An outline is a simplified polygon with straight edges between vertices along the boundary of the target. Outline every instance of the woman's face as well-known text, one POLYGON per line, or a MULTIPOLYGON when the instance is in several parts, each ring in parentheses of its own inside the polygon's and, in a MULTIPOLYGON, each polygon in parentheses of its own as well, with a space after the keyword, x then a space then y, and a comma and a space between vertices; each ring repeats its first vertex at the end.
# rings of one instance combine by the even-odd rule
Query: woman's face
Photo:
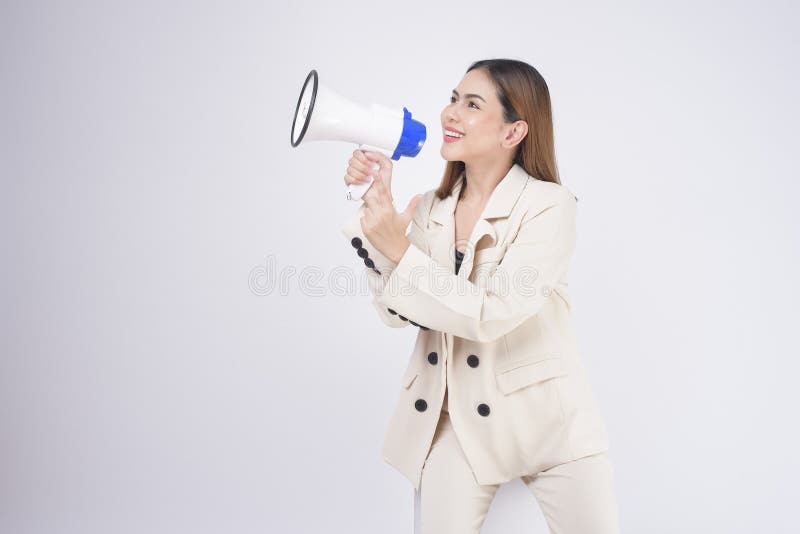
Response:
POLYGON ((501 145, 511 125, 504 122, 502 105, 497 97, 494 84, 489 76, 481 68, 468 71, 451 95, 450 102, 441 112, 441 122, 443 133, 443 142, 440 152, 443 158, 448 161, 462 161, 466 163, 496 158, 505 152, 501 145), (464 137, 448 137, 448 127, 462 133, 464 137))

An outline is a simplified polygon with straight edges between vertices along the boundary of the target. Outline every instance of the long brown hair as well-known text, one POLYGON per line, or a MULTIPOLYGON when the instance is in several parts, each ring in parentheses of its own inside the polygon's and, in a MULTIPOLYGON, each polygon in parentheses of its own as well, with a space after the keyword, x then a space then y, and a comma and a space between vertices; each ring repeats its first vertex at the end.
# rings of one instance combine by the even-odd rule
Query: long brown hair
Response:
MULTIPOLYGON (((545 80, 535 68, 522 61, 510 59, 487 59, 474 62, 466 72, 476 69, 483 69, 493 81, 504 111, 503 116, 505 122, 511 123, 521 119, 528 123, 528 133, 518 145, 514 163, 518 164, 530 175, 538 179, 561 184, 556 163, 551 105, 549 91, 545 80)), ((454 186, 465 169, 465 164, 461 161, 448 161, 440 184, 436 191, 436 196, 441 200, 450 195, 454 186)))

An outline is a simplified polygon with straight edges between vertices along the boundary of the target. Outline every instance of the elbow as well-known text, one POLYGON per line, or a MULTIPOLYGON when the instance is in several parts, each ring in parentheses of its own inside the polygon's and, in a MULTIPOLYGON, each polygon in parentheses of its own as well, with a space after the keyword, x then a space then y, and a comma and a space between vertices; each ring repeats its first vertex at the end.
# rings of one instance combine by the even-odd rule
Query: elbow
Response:
POLYGON ((508 332, 503 329, 497 328, 493 328, 490 322, 484 321, 478 321, 473 327, 468 330, 455 335, 477 343, 490 343, 500 338, 508 332))
POLYGON ((480 343, 489 343, 497 340, 508 334, 530 319, 538 314, 541 308, 538 308, 534 311, 529 311, 523 314, 517 314, 500 319, 482 320, 476 322, 472 328, 461 337, 480 343))

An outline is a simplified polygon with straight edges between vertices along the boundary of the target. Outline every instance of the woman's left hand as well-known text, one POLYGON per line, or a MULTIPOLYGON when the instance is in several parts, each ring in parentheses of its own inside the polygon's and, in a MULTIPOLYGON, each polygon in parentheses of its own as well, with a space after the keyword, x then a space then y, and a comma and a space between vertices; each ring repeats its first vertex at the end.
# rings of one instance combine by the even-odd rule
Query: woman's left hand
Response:
POLYGON ((406 230, 413 217, 418 202, 423 197, 419 193, 412 198, 404 211, 399 213, 395 209, 392 195, 383 178, 384 170, 391 172, 392 162, 387 156, 377 152, 365 151, 367 158, 379 164, 380 167, 371 186, 362 196, 365 206, 365 215, 360 219, 362 231, 372 245, 393 262, 398 263, 405 253, 410 243, 406 237, 406 230))

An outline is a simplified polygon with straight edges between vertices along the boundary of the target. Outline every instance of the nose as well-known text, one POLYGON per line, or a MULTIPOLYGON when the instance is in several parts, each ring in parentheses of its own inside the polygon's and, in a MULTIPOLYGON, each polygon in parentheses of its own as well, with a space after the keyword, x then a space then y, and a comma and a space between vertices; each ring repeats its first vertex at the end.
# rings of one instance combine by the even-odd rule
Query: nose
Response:
POLYGON ((456 112, 456 106, 450 105, 445 108, 444 115, 446 124, 451 124, 457 122, 458 116, 456 112))

